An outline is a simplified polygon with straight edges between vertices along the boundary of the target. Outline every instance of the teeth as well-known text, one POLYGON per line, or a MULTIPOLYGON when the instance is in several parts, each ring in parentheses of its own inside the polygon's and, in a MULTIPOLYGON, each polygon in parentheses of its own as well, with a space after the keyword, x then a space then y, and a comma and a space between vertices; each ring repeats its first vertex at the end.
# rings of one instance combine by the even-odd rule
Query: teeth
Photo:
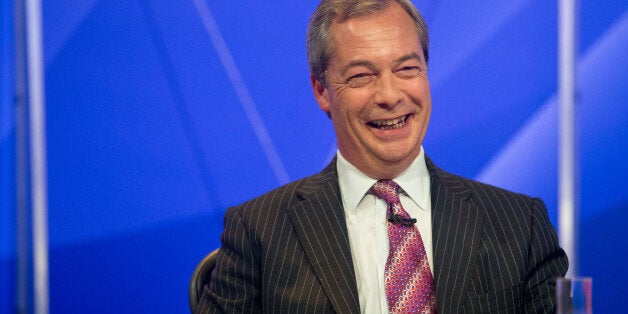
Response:
POLYGON ((382 129, 397 129, 403 127, 407 118, 407 116, 403 116, 398 118, 387 120, 379 120, 371 121, 370 124, 371 124, 382 129))

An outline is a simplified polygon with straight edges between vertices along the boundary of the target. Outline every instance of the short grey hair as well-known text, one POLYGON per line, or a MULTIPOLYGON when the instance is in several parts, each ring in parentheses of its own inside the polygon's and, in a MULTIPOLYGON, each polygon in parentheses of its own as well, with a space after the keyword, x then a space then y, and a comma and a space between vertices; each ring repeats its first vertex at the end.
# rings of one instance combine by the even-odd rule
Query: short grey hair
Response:
POLYGON ((427 26, 423 17, 416 7, 408 0, 322 0, 319 4, 312 16, 309 23, 306 36, 306 45, 309 69, 314 78, 325 85, 327 80, 326 74, 327 66, 334 49, 331 39, 330 29, 333 23, 337 22, 341 23, 351 18, 367 16, 380 12, 384 10, 394 3, 399 4, 409 15, 413 21, 422 46, 426 64, 429 58, 429 36, 427 26))

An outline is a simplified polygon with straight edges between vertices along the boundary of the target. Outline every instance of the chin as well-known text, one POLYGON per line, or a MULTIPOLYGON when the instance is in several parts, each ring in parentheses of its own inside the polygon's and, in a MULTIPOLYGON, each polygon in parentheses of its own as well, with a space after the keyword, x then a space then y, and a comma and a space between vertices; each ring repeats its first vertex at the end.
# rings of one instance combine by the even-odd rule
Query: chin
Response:
POLYGON ((401 161, 408 158, 414 159, 419 153, 420 149, 420 145, 416 145, 415 143, 407 143, 405 144, 401 143, 396 145, 384 148, 382 156, 385 156, 385 159, 392 162, 397 161, 401 161))
POLYGON ((409 164, 413 160, 415 159, 418 154, 408 153, 404 153, 406 154, 388 154, 381 156, 380 160, 385 164, 392 165, 403 164, 407 162, 409 164))

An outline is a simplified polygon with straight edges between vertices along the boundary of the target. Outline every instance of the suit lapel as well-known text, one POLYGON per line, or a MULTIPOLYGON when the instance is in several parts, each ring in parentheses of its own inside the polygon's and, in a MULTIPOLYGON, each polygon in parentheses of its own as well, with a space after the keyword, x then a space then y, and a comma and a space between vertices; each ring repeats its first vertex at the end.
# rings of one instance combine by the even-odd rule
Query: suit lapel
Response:
MULTIPOLYGON (((296 191, 300 200, 287 211, 294 226, 297 236, 305 251, 308 259, 335 311, 341 313, 354 313, 360 311, 357 289, 347 230, 337 178, 335 158, 323 171, 309 180, 296 191)), ((460 178, 445 172, 435 166, 430 159, 426 158, 431 180, 432 217, 434 257, 434 276, 436 287, 437 307, 444 313, 463 302, 477 255, 484 216, 480 210, 469 201, 472 191, 460 178)))
POLYGON ((352 313, 359 312, 359 303, 356 283, 347 230, 337 178, 335 158, 321 173, 313 177, 296 191, 300 201, 287 211, 294 226, 297 235, 306 253, 307 257, 320 281, 323 288, 335 311, 341 313, 352 313))
POLYGON ((436 167, 427 157, 426 162, 430 173, 431 183, 432 215, 434 258, 434 276, 436 288, 437 308, 443 312, 448 312, 452 309, 461 309, 457 306, 462 304, 465 294, 477 257, 484 217, 483 213, 469 201, 472 193, 472 189, 458 177, 447 173, 436 167))

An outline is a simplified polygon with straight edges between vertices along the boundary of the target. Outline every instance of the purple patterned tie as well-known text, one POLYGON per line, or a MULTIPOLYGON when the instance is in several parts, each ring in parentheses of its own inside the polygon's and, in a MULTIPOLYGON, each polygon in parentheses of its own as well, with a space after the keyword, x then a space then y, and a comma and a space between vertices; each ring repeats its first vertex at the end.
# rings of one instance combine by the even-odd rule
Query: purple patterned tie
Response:
POLYGON ((436 304, 434 292, 433 281, 424 246, 417 227, 408 222, 411 218, 401 205, 398 193, 399 186, 393 180, 378 180, 371 189, 372 193, 387 202, 389 220, 388 225, 389 243, 390 251, 386 262, 385 277, 388 308, 391 313, 436 313, 436 304))

